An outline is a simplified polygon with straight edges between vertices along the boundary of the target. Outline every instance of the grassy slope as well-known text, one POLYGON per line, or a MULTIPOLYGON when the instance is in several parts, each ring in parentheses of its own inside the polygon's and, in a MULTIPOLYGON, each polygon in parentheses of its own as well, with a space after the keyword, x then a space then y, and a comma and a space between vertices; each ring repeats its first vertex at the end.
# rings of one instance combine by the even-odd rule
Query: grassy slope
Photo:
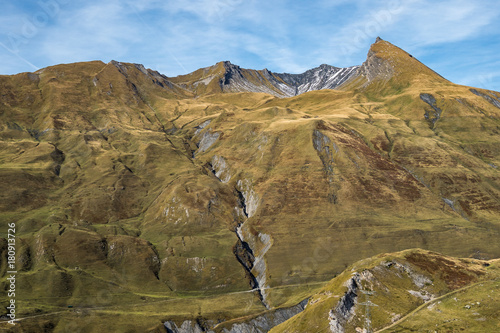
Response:
MULTIPOLYGON (((310 299, 305 311, 271 330, 271 332, 329 332, 329 312, 336 307, 346 290, 346 282, 356 273, 363 273, 366 278, 361 280, 360 289, 371 292, 370 301, 378 306, 370 308, 370 317, 373 330, 379 332, 399 332, 437 330, 457 331, 464 330, 474 332, 495 331, 499 324, 497 313, 500 302, 494 291, 499 287, 499 260, 489 262, 470 259, 457 259, 430 252, 419 250, 408 250, 398 253, 384 254, 355 263, 340 275, 332 280, 317 294, 310 299), (412 276, 426 277, 430 282, 419 288, 412 280, 412 276), (422 292, 427 295, 433 295, 432 299, 426 301, 409 293, 410 290, 422 292), (465 307, 470 304, 470 309, 465 307)), ((346 332, 355 332, 357 328, 366 328, 366 308, 362 303, 367 302, 367 295, 357 290, 357 297, 353 315, 344 326, 346 332)))

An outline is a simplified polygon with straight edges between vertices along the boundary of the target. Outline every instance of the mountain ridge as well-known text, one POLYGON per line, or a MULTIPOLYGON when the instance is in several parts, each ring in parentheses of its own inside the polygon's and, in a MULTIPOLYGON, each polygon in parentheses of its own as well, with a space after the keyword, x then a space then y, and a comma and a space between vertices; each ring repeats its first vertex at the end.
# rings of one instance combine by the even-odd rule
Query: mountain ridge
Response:
MULTIPOLYGON (((373 81, 388 81, 393 78, 401 84, 405 84, 417 77, 423 77, 426 81, 431 80, 432 84, 441 83, 451 83, 439 74, 426 66, 407 52, 378 37, 370 49, 365 62, 361 65, 357 65, 341 68, 326 64, 307 70, 301 74, 276 73, 265 69, 259 70, 242 68, 228 61, 222 61, 208 67, 201 68, 190 73, 173 77, 168 77, 150 69, 146 70, 143 65, 133 64, 145 74, 150 73, 168 80, 173 84, 197 95, 220 93, 243 92, 264 92, 282 98, 293 97, 311 91, 327 89, 339 90, 350 89, 354 87, 365 88, 373 81), (353 83, 360 80, 363 84, 353 83)), ((121 63, 111 61, 116 64, 121 63)))
POLYGON ((212 84, 212 89, 208 88, 208 92, 265 92, 280 97, 291 97, 308 91, 326 89, 334 89, 338 87, 350 77, 359 66, 353 66, 345 68, 339 68, 329 65, 324 64, 300 74, 274 73, 266 69, 261 70, 245 69, 228 61, 224 61, 209 67, 203 68, 191 73, 171 78, 172 81, 186 89, 196 91, 197 85, 204 85, 208 87, 212 84))
MULTIPOLYGON (((319 66, 298 74, 280 73, 271 72, 267 69, 258 70, 242 68, 228 61, 222 61, 208 67, 201 68, 190 73, 169 77, 154 70, 145 68, 142 64, 121 62, 112 60, 107 64, 99 61, 85 62, 80 64, 91 64, 114 65, 123 75, 128 76, 128 68, 134 67, 154 83, 162 87, 168 88, 177 93, 182 90, 189 94, 193 93, 198 96, 207 94, 235 92, 264 92, 281 98, 297 96, 306 92, 325 89, 343 89, 354 81, 364 78, 363 88, 372 81, 377 79, 384 79, 388 80, 396 74, 400 76, 405 73, 394 73, 393 68, 405 68, 400 58, 404 55, 414 63, 413 67, 419 67, 419 74, 434 75, 448 81, 403 50, 377 37, 376 42, 372 45, 367 55, 367 59, 363 64, 341 68, 325 64, 319 66)), ((77 66, 78 62, 73 64, 56 65, 41 69, 31 74, 35 75, 51 68, 61 66, 77 66)))

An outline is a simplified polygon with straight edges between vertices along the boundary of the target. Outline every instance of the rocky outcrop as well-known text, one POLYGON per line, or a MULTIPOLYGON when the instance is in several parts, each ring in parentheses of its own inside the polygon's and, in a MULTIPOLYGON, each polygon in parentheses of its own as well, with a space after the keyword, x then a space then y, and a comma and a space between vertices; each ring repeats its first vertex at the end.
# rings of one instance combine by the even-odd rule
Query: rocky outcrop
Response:
POLYGON ((334 174, 333 167, 334 162, 333 155, 333 151, 338 152, 338 148, 328 137, 318 130, 313 130, 313 145, 319 156, 324 166, 324 170, 330 179, 334 174))
POLYGON ((233 251, 238 261, 244 268, 248 276, 252 290, 257 293, 259 298, 265 307, 269 309, 270 308, 266 300, 267 296, 265 289, 265 279, 266 267, 263 258, 264 253, 259 253, 259 255, 256 259, 253 249, 246 240, 242 228, 243 225, 239 225, 236 232, 238 239, 233 251))
POLYGON ((330 310, 329 315, 329 325, 331 333, 344 333, 344 328, 347 322, 353 318, 355 314, 355 308, 358 301, 358 292, 360 288, 360 273, 354 273, 352 278, 348 280, 346 286, 347 290, 334 309, 330 310))
POLYGON ((432 115, 427 109, 424 116, 426 120, 430 121, 433 125, 440 119, 442 112, 442 110, 437 106, 437 102, 433 95, 425 93, 421 93, 420 96, 421 100, 430 105, 433 110, 432 115))
MULTIPOLYGON (((366 300, 369 295, 375 294, 374 289, 381 293, 388 293, 390 292, 386 285, 380 279, 381 275, 387 277, 388 269, 401 280, 410 279, 416 290, 407 290, 407 292, 415 298, 419 298, 425 302, 433 299, 435 295, 428 291, 427 287, 432 285, 432 281, 428 276, 418 273, 407 263, 401 263, 396 260, 382 262, 371 270, 364 270, 360 272, 354 272, 349 280, 346 281, 345 285, 347 289, 342 297, 334 308, 330 310, 328 315, 330 331, 333 333, 344 333, 348 324, 352 321, 354 317, 360 317, 361 314, 357 310, 357 305, 377 306, 370 302, 359 303, 359 296, 365 294, 364 299, 366 300)), ((370 318, 365 318, 365 324, 369 325, 370 318)))
POLYGON ((381 266, 385 266, 387 268, 391 268, 395 269, 401 273, 406 274, 417 288, 421 289, 428 285, 432 285, 432 280, 428 277, 424 275, 417 273, 412 269, 410 265, 406 264, 399 263, 398 261, 394 260, 382 263, 381 266))
MULTIPOLYGON (((376 52, 370 50, 368 54, 367 59, 359 68, 353 76, 354 77, 360 75, 366 78, 369 83, 376 80, 384 80, 388 81, 394 74, 394 69, 392 65, 388 61, 377 56, 376 52)), ((381 40, 377 40, 377 43, 384 42, 381 40)))
POLYGON ((198 146, 198 150, 196 151, 195 155, 206 151, 217 141, 220 136, 220 132, 213 132, 209 130, 205 130, 201 135, 200 140, 197 145, 198 146))
POLYGON ((195 133, 193 134, 197 135, 198 134, 206 127, 211 123, 211 120, 207 120, 195 127, 195 133))
POLYGON ((340 152, 338 146, 327 136, 317 129, 313 131, 313 146, 322 162, 324 167, 324 170, 328 183, 329 190, 328 195, 329 201, 332 203, 337 203, 337 190, 334 184, 334 175, 335 177, 334 166, 335 162, 332 154, 340 152))
POLYGON ((217 178, 223 183, 227 183, 230 181, 231 177, 230 171, 226 161, 222 156, 214 155, 212 159, 211 164, 212 171, 217 178))
MULTIPOLYGON (((270 309, 267 299, 267 265, 265 259, 265 255, 272 246, 272 239, 270 235, 262 233, 255 234, 246 229, 246 220, 237 227, 236 232, 238 238, 238 242, 235 248, 235 254, 238 260, 245 268, 250 276, 253 288, 257 291, 262 302, 266 308, 270 309)), ((257 210, 259 203, 259 198, 254 190, 250 181, 240 179, 237 183, 236 189, 240 197, 241 207, 246 218, 252 217, 257 210)))
POLYGON ((238 180, 237 185, 237 190, 241 195, 241 201, 244 212, 247 217, 252 217, 255 213, 257 209, 259 202, 259 198, 253 189, 249 180, 238 180))
POLYGON ((54 145, 54 150, 50 155, 50 156, 54 162, 53 169, 54 174, 57 176, 59 176, 60 175, 61 167, 65 159, 65 154, 55 146, 54 145))
POLYGON ((257 237, 258 239, 253 242, 255 243, 259 243, 260 247, 258 251, 256 251, 256 255, 254 263, 253 273, 257 282, 258 287, 262 296, 262 301, 266 308, 270 308, 267 300, 268 294, 267 287, 267 265, 265 259, 265 254, 268 252, 272 245, 272 240, 270 235, 266 234, 259 233, 257 237))
POLYGON ((500 97, 494 93, 490 92, 491 95, 486 94, 478 91, 479 90, 474 89, 470 89, 471 92, 476 95, 482 97, 487 100, 487 101, 493 105, 498 108, 500 108, 500 97))
POLYGON ((215 142, 216 143, 222 133, 213 131, 209 128, 207 128, 210 124, 212 120, 209 119, 204 121, 193 128, 195 129, 193 138, 198 148, 193 154, 193 159, 197 154, 202 153, 210 149, 215 142))

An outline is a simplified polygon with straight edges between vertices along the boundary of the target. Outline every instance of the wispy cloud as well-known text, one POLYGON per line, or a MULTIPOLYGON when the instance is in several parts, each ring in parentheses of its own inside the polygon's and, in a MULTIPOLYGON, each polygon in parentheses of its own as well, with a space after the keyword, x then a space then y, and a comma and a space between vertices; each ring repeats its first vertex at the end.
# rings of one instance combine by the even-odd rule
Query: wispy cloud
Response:
POLYGON ((442 43, 447 43, 461 41, 469 38, 473 38, 482 33, 482 29, 492 24, 497 20, 500 13, 500 9, 495 1, 482 1, 473 2, 461 0, 455 0, 451 1, 442 1, 437 3, 430 1, 416 1, 405 7, 403 12, 401 25, 405 30, 395 31, 395 36, 408 36, 411 41, 419 46, 423 46, 442 43))
POLYGON ((91 4, 62 14, 56 26, 48 28, 41 39, 41 52, 46 58, 55 63, 68 61, 66 59, 90 60, 103 58, 126 56, 134 44, 140 41, 139 33, 130 22, 130 14, 127 8, 116 2, 110 2, 103 4, 91 4))

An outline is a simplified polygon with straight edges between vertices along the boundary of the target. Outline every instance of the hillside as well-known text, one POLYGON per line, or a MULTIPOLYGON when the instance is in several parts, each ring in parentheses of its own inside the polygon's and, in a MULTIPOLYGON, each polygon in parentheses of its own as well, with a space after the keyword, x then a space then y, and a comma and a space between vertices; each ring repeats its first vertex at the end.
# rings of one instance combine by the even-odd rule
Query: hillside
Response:
MULTIPOLYGON (((33 72, 0 77, 0 195, 0 271, 2 290, 7 290, 7 224, 16 223, 18 310, 19 323, 14 331, 63 331, 75 326, 86 332, 117 331, 165 331, 164 323, 181 324, 187 320, 205 328, 298 305, 354 263, 378 254, 420 248, 456 257, 489 260, 500 256, 500 135, 500 93, 453 84, 392 44, 379 39, 370 49, 366 62, 347 71, 325 65, 304 74, 289 75, 243 69, 226 62, 172 79, 136 64, 94 62, 59 65, 33 72)), ((281 323, 296 312, 297 308, 279 315, 281 323)))
POLYGON ((282 324, 272 329, 270 333, 283 332, 357 332, 370 329, 375 332, 442 331, 493 332, 497 330, 500 324, 498 313, 500 306, 500 298, 497 291, 500 287, 499 260, 485 261, 470 259, 457 259, 422 250, 408 250, 399 253, 383 254, 357 262, 341 274, 326 284, 320 292, 310 298, 304 311, 282 324))

